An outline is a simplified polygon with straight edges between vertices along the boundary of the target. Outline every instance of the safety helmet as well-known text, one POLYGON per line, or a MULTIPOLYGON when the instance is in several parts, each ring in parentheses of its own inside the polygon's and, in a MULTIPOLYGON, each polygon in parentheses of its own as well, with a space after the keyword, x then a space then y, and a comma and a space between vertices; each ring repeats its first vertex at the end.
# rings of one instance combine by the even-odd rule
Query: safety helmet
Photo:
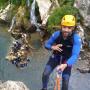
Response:
POLYGON ((76 20, 74 16, 72 15, 66 15, 62 18, 61 23, 61 25, 66 26, 75 26, 76 22, 76 20))

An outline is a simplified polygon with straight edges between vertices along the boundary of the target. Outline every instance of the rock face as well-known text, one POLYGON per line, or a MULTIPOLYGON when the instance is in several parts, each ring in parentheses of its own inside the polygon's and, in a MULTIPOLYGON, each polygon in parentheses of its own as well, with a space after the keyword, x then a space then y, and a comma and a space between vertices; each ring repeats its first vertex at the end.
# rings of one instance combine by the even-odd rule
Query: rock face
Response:
MULTIPOLYGON (((90 11, 89 13, 90 5, 90 0, 75 0, 75 2, 74 6, 79 9, 80 13, 84 20, 83 23, 84 27, 86 27, 90 28, 90 11)), ((90 52, 88 51, 83 51, 85 52, 81 52, 79 61, 78 62, 78 66, 77 70, 78 70, 82 73, 90 73, 90 52)), ((85 31, 87 35, 86 38, 88 41, 90 37, 88 36, 90 36, 89 32, 85 31)))
POLYGON ((30 32, 28 31, 33 32, 30 30, 34 28, 31 26, 31 24, 28 19, 26 15, 27 14, 29 13, 28 8, 24 6, 19 6, 19 7, 16 14, 15 15, 12 19, 12 22, 9 30, 7 31, 14 33, 20 33, 21 31, 26 32, 30 32))
POLYGON ((38 4, 39 8, 39 10, 41 18, 43 24, 46 24, 48 17, 48 13, 49 9, 51 6, 51 2, 48 0, 36 0, 38 4))
POLYGON ((0 17, 2 20, 6 20, 7 18, 7 14, 9 13, 7 13, 10 9, 10 5, 11 7, 10 3, 4 10, 0 11, 0 17))
POLYGON ((40 16, 41 16, 42 24, 44 24, 44 26, 47 22, 47 20, 50 15, 50 13, 54 8, 59 7, 59 5, 58 0, 36 0, 38 4, 39 8, 40 16))
POLYGON ((74 6, 78 8, 80 12, 80 13, 84 19, 84 25, 90 27, 90 10, 89 12, 90 8, 90 0, 75 0, 75 5, 74 6))
POLYGON ((1 24, 2 22, 6 22, 10 23, 12 13, 11 12, 14 6, 10 4, 9 4, 4 8, 6 9, 1 9, 0 12, 0 20, 1 24))
POLYGON ((84 51, 80 53, 80 57, 78 61, 78 63, 77 70, 78 70, 82 73, 90 73, 90 52, 86 51, 84 51))
POLYGON ((29 90, 23 82, 15 81, 9 81, 5 82, 1 84, 0 85, 0 90, 29 90))

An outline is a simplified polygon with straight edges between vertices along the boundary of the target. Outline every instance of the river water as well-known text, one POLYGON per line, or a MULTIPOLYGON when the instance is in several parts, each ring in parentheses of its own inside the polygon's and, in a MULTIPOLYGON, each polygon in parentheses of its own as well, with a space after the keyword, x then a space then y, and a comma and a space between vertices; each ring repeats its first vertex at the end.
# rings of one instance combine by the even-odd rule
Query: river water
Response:
MULTIPOLYGON (((5 27, 3 28, 0 24, 0 79, 6 81, 6 80, 10 80, 21 81, 25 83, 30 90, 40 90, 42 84, 41 83, 41 79, 43 70, 48 59, 50 53, 43 48, 39 48, 38 50, 33 52, 33 56, 29 59, 31 59, 31 61, 26 68, 22 69, 20 69, 16 68, 16 67, 6 60, 5 61, 5 57, 7 53, 11 43, 12 43, 12 39, 9 33, 6 32, 6 28, 5 27)), ((70 81, 69 90, 90 90, 90 74, 82 74, 75 70, 77 69, 74 68, 72 71, 72 75, 70 81)), ((51 73, 53 74, 50 77, 50 79, 49 90, 53 90, 52 87, 55 73, 51 73)), ((77 64, 73 67, 76 67, 78 64, 77 64)))

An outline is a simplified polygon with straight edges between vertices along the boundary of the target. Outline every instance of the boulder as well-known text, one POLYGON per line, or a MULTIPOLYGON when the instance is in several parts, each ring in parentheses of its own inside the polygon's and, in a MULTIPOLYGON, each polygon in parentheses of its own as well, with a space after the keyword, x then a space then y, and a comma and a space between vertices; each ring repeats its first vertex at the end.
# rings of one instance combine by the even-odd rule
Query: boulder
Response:
POLYGON ((29 90, 26 85, 22 82, 18 81, 7 81, 5 82, 0 84, 0 90, 29 90))
POLYGON ((12 9, 13 11, 14 5, 8 4, 5 8, 0 10, 0 21, 1 23, 5 23, 5 22, 10 24, 11 19, 12 15, 12 11, 11 13, 12 9))

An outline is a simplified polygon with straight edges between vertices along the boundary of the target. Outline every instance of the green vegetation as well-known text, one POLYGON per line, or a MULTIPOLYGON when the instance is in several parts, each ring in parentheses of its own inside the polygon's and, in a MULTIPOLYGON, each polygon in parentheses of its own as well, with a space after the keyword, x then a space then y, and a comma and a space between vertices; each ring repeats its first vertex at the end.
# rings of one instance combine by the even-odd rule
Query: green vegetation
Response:
POLYGON ((5 7, 8 3, 9 0, 0 0, 0 9, 5 7))
POLYGON ((66 5, 62 6, 64 7, 57 8, 55 9, 48 19, 48 24, 47 22, 48 27, 48 31, 51 33, 53 33, 54 32, 53 27, 56 26, 60 26, 60 23, 63 16, 67 14, 75 15, 78 21, 79 21, 80 18, 78 16, 79 12, 78 9, 72 6, 66 5))
MULTIPOLYGON (((27 1, 27 0, 10 0, 10 3, 17 5, 26 5, 27 1)), ((30 5, 31 4, 33 0, 29 0, 30 1, 30 5)))
MULTIPOLYGON (((20 6, 25 6, 23 7, 27 8, 26 17, 29 19, 30 18, 29 11, 29 7, 28 9, 26 5, 27 5, 27 2, 28 0, 0 0, 0 10, 1 8, 4 9, 9 3, 13 5, 13 7, 11 9, 10 16, 11 18, 16 14, 19 7, 20 6)), ((29 0, 30 2, 30 6, 33 0, 29 0)))
MULTIPOLYGON (((60 6, 60 7, 64 5, 69 5, 73 6, 74 5, 74 1, 76 0, 57 0, 60 6)), ((50 0, 52 2, 55 0, 50 0)))
POLYGON ((75 0, 58 0, 58 1, 60 5, 61 6, 65 5, 69 5, 73 6, 75 0))
MULTIPOLYGON (((60 27, 61 20, 64 15, 69 14, 76 16, 77 20, 78 23, 79 21, 82 22, 80 21, 82 17, 81 16, 78 9, 74 7, 73 7, 75 0, 58 0, 58 2, 60 6, 61 7, 57 8, 53 11, 48 19, 47 26, 48 26, 48 30, 51 34, 52 32, 53 34, 54 30, 53 28, 60 28, 60 27), (59 26, 59 27, 58 27, 58 26, 59 26)), ((49 0, 52 2, 53 2, 53 0, 49 0)))
MULTIPOLYGON (((80 20, 81 17, 80 17, 78 9, 74 7, 73 6, 75 0, 58 0, 58 1, 60 5, 60 7, 55 9, 51 14, 49 18, 48 17, 47 27, 48 25, 48 30, 50 33, 54 32, 53 27, 56 26, 60 26, 60 24, 62 17, 66 14, 71 14, 76 16, 77 17, 77 21, 81 21, 80 20)), ((10 17, 13 17, 17 12, 18 7, 22 5, 22 6, 26 6, 24 7, 28 9, 27 10, 25 17, 29 19, 30 19, 29 8, 28 8, 26 7, 27 1, 27 0, 0 0, 0 6, 1 8, 3 4, 4 7, 4 5, 9 4, 9 3, 14 4, 15 7, 13 8, 11 12, 12 12, 12 16, 10 17)), ((35 11, 37 12, 35 12, 38 22, 41 22, 40 17, 39 8, 37 2, 36 5, 35 9, 37 9, 35 11)), ((30 1, 30 5, 33 1, 33 0, 29 0, 30 1)), ((50 0, 52 2, 55 0, 50 0)))
POLYGON ((0 0, 0 5, 2 5, 9 0, 0 0))
MULTIPOLYGON (((3 8, 10 3, 18 6, 21 5, 26 5, 27 1, 27 0, 0 0, 0 8, 3 8)), ((30 5, 31 4, 33 0, 29 0, 30 1, 30 5)))

